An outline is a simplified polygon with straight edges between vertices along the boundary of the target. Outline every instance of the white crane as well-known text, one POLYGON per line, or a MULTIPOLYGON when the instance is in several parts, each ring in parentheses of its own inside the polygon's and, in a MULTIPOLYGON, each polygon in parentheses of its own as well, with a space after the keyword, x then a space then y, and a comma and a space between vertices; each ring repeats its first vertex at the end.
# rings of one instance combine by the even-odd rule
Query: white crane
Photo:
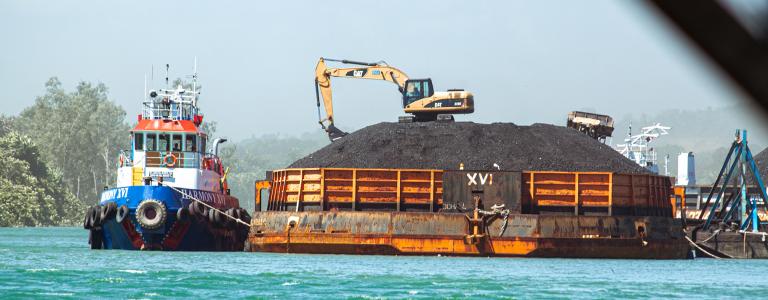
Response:
POLYGON ((628 135, 624 140, 624 144, 616 144, 616 150, 623 155, 638 164, 648 169, 657 175, 659 171, 657 163, 656 165, 657 158, 655 150, 648 145, 662 135, 667 135, 671 127, 663 126, 658 122, 654 125, 641 128, 641 133, 637 135, 632 135, 631 132, 631 123, 630 123, 628 135))

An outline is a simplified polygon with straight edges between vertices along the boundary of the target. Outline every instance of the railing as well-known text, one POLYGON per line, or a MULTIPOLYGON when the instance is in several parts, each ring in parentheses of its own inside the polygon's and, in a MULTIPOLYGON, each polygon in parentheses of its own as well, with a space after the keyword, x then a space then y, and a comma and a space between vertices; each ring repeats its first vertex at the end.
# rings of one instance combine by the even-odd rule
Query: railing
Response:
POLYGON ((183 120, 192 120, 196 110, 191 103, 162 103, 145 102, 142 113, 142 119, 160 119, 183 120))
POLYGON ((195 152, 189 152, 171 151, 167 152, 163 151, 145 151, 145 167, 162 167, 185 168, 199 168, 201 163, 200 154, 195 152))
POLYGON ((126 150, 121 150, 119 158, 119 167, 131 167, 135 165, 146 167, 159 167, 182 168, 200 168, 213 171, 223 175, 224 169, 220 158, 209 153, 204 155, 196 152, 168 151, 148 151, 144 152, 143 159, 139 158, 132 161, 126 150))

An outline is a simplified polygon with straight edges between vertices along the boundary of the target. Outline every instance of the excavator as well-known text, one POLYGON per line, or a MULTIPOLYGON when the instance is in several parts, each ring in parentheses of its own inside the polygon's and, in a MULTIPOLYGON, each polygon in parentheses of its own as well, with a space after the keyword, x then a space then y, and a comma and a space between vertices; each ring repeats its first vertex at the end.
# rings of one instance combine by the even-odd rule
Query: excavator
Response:
POLYGON ((379 80, 389 81, 396 84, 402 96, 402 104, 405 112, 412 115, 399 117, 399 122, 424 122, 433 121, 448 122, 453 121, 453 114, 468 114, 474 112, 474 101, 472 93, 459 89, 450 89, 446 92, 434 92, 433 84, 430 78, 420 79, 411 79, 402 71, 383 62, 370 63, 357 61, 320 58, 316 66, 315 81, 319 124, 328 134, 331 141, 335 141, 348 134, 335 127, 334 122, 332 95, 330 77, 340 77, 379 80), (326 61, 359 66, 347 68, 330 68, 326 67, 326 61), (326 118, 322 118, 321 110, 321 95, 326 114, 326 118))

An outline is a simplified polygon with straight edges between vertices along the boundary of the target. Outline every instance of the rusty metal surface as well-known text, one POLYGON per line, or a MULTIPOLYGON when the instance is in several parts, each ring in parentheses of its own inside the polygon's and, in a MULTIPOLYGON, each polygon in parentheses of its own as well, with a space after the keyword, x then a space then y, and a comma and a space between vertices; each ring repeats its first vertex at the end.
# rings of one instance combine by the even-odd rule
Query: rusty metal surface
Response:
POLYGON ((471 228, 469 220, 465 214, 398 212, 256 212, 253 217, 248 249, 253 251, 318 253, 385 254, 414 255, 499 256, 579 257, 614 258, 685 258, 688 250, 679 222, 663 217, 589 216, 549 216, 514 214, 510 215, 505 229, 502 234, 503 222, 502 218, 490 218, 483 232, 484 238, 476 243, 468 243, 466 238, 471 228))
MULTIPOLYGON (((473 209, 475 198, 479 197, 487 209, 494 204, 504 204, 511 212, 537 214, 581 215, 672 216, 672 204, 673 194, 669 178, 664 176, 623 174, 607 172, 579 172, 533 171, 516 172, 456 170, 452 171, 399 169, 327 168, 274 170, 271 178, 268 210, 281 211, 396 211, 465 212, 473 209)), ((268 200, 259 198, 256 202, 264 202, 268 200)), ((268 184, 264 183, 255 188, 262 188, 268 184)))
POLYGON ((768 242, 759 234, 755 234, 735 232, 731 231, 727 232, 720 231, 715 234, 708 231, 694 231, 692 233, 692 239, 698 243, 702 243, 707 248, 734 258, 759 258, 764 259, 768 258, 768 242))
POLYGON ((443 176, 443 207, 441 211, 452 212, 467 212, 472 210, 474 206, 473 197, 477 196, 481 198, 482 202, 488 208, 495 204, 504 204, 506 208, 513 212, 521 212, 521 182, 522 172, 498 171, 444 171, 443 176))

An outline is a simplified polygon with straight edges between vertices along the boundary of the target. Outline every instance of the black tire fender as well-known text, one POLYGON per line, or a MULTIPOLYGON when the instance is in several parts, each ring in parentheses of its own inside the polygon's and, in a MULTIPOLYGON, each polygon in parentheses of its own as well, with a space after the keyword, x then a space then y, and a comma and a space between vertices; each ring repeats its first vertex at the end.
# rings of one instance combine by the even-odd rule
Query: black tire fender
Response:
POLYGON ((188 208, 184 207, 180 207, 177 211, 176 215, 177 219, 177 221, 182 221, 182 222, 186 221, 190 219, 190 211, 188 208))
POLYGON ((218 211, 216 210, 210 209, 208 212, 208 218, 209 222, 215 225, 218 225, 219 223, 218 221, 220 217, 218 215, 218 211))
POLYGON ((83 228, 86 229, 91 229, 91 219, 92 207, 89 207, 86 211, 86 212, 83 218, 83 228))
POLYGON ((157 200, 152 199, 148 199, 141 202, 136 210, 136 218, 138 222, 143 228, 148 229, 155 229, 159 228, 164 225, 167 218, 168 213, 165 204, 157 200), (154 215, 150 217, 148 214, 151 211, 155 211, 154 215))
POLYGON ((101 213, 100 214, 101 209, 102 208, 98 205, 91 207, 90 212, 90 224, 91 228, 100 226, 101 224, 101 217, 100 219, 101 213))
POLYGON ((236 223, 233 219, 233 218, 237 218, 236 213, 237 215, 237 210, 234 208, 230 208, 225 212, 225 214, 231 217, 223 216, 222 215, 223 219, 222 220, 225 226, 229 227, 236 223))
POLYGON ((248 210, 242 209, 244 208, 239 208, 240 214, 240 220, 241 220, 246 223, 250 224, 251 222, 251 217, 247 211, 248 210))
POLYGON ((115 221, 118 223, 122 223, 127 217, 129 213, 129 209, 126 205, 122 205, 116 209, 115 217, 115 221))
POLYGON ((194 201, 191 205, 192 205, 196 208, 195 209, 196 214, 202 217, 207 217, 209 213, 209 209, 205 205, 198 201, 194 201))
POLYGON ((116 212, 117 206, 115 202, 108 202, 108 203, 102 206, 100 212, 100 219, 105 221, 113 217, 114 213, 116 212))

